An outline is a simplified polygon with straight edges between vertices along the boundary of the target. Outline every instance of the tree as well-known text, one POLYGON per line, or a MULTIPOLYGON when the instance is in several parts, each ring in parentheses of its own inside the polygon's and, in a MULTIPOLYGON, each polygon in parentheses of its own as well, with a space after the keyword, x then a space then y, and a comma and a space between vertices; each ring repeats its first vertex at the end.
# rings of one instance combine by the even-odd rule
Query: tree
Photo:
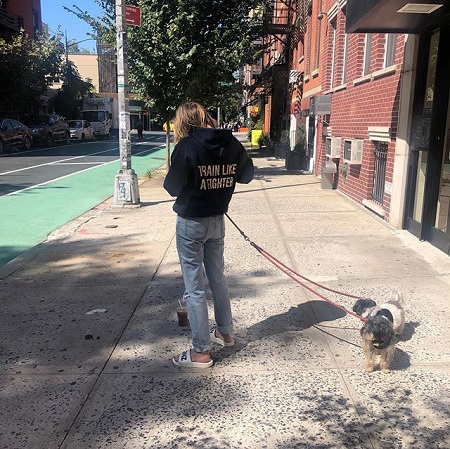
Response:
MULTIPOLYGON (((239 66, 253 62, 256 57, 253 43, 262 32, 257 21, 249 17, 250 9, 262 2, 253 0, 192 0, 188 2, 181 0, 143 0, 140 2, 142 14, 142 26, 130 30, 129 60, 130 80, 134 89, 140 96, 153 104, 165 122, 171 118, 177 106, 186 101, 198 101, 208 106, 217 106, 225 101, 228 92, 232 91, 235 85, 233 74, 239 66)), ((167 133, 166 145, 169 150, 167 133)))
POLYGON ((48 87, 52 84, 54 79, 62 75, 62 59, 65 49, 61 46, 57 35, 45 40, 42 36, 35 40, 29 39, 27 35, 21 33, 8 42, 0 39, 0 80, 0 110, 15 115, 20 112, 30 112, 34 104, 39 106, 42 102, 41 97, 46 94, 48 87))

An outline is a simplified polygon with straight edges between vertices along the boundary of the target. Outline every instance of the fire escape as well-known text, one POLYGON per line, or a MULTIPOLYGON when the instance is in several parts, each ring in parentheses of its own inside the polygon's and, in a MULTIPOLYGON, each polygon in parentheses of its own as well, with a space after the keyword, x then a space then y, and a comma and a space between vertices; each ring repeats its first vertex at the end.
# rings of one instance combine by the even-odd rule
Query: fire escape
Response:
POLYGON ((7 40, 10 40, 13 35, 17 35, 24 26, 24 21, 23 17, 18 16, 8 11, 8 0, 0 0, 0 38, 7 40))
POLYGON ((100 39, 97 42, 98 65, 99 77, 99 93, 112 93, 117 92, 117 68, 116 51, 110 44, 100 39))
POLYGON ((265 91, 265 99, 271 98, 270 137, 274 142, 279 142, 283 131, 289 127, 290 103, 290 95, 289 80, 292 67, 292 58, 293 50, 304 37, 307 10, 312 0, 268 0, 265 5, 263 17, 263 31, 266 55, 264 59, 265 63, 260 79, 261 84, 265 91))

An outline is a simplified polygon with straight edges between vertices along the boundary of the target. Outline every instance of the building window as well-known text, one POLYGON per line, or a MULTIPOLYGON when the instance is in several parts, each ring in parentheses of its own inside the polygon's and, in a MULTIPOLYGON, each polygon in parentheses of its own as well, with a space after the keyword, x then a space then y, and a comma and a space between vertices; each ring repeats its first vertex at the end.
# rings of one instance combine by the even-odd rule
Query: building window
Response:
POLYGON ((386 34, 385 41, 384 63, 383 67, 385 68, 394 65, 395 59, 396 39, 397 35, 389 33, 390 34, 386 34))
POLYGON ((362 72, 362 76, 368 75, 370 72, 371 53, 372 41, 372 34, 368 32, 365 36, 364 46, 363 67, 362 72))
POLYGON ((348 34, 346 33, 345 32, 344 37, 343 53, 342 58, 342 73, 341 84, 346 84, 347 66, 348 44, 348 34))
POLYGON ((336 34, 337 36, 336 29, 336 21, 335 21, 331 23, 332 31, 332 51, 331 58, 330 79, 330 88, 331 90, 334 86, 334 74, 335 68, 336 48, 336 34))
POLYGON ((37 11, 33 11, 32 15, 33 23, 33 28, 34 36, 36 39, 39 31, 39 14, 37 11))

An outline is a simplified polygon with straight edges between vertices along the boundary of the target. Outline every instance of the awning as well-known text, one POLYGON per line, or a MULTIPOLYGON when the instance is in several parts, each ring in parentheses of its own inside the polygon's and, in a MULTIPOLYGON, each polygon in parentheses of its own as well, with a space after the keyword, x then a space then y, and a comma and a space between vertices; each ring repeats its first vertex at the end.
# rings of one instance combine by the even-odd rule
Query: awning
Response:
POLYGON ((346 33, 404 33, 417 34, 429 28, 437 26, 442 22, 450 19, 450 0, 347 0, 346 15, 346 33))

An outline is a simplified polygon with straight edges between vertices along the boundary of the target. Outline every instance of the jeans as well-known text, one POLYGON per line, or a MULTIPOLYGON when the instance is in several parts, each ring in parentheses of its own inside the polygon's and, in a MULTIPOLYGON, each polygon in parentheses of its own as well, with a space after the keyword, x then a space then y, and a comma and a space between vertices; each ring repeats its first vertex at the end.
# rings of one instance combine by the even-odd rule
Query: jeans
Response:
POLYGON ((211 348, 208 312, 205 293, 206 285, 205 273, 212 293, 215 319, 219 332, 226 334, 232 333, 233 327, 230 300, 227 283, 224 274, 224 243, 225 227, 223 215, 200 218, 184 218, 177 215, 176 232, 176 242, 185 288, 185 298, 188 311, 194 352, 205 352, 211 348))

